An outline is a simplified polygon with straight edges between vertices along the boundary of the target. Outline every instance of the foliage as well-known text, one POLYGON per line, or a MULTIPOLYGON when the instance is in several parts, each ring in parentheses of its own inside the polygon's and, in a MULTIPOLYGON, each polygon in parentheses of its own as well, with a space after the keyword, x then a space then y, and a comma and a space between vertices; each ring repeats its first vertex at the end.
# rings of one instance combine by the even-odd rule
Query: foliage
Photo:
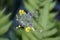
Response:
MULTIPOLYGON (((0 10, 0 37, 6 33, 10 27, 12 23, 13 22, 9 20, 9 18, 11 15, 11 13, 7 15, 4 14, 5 8, 2 10, 0 10)), ((4 38, 0 38, 0 40, 9 40, 5 38, 4 38)))
MULTIPOLYGON (((15 30, 15 32, 11 31, 9 31, 9 35, 10 39, 3 37, 2 37, 9 29, 12 23, 13 22, 9 20, 9 18, 11 15, 11 13, 10 13, 7 15, 4 14, 5 8, 3 10, 0 10, 0 40, 60 40, 60 22, 55 19, 55 15, 56 16, 58 12, 51 12, 51 11, 54 7, 56 3, 56 1, 53 2, 52 0, 23 0, 23 1, 26 11, 31 12, 33 16, 32 20, 33 22, 33 26, 35 30, 36 31, 31 30, 30 32, 27 32, 24 30, 19 29, 21 28, 17 29, 13 27, 13 30, 15 30), (17 35, 15 35, 16 32, 17 35)), ((1 9, 4 5, 4 8, 5 6, 9 6, 10 7, 13 3, 13 1, 11 0, 0 0, 0 7, 1 9)), ((29 29, 30 29, 30 28, 29 27, 29 29)))
POLYGON ((32 20, 33 20, 35 30, 38 30, 36 31, 32 31, 28 33, 20 29, 19 28, 16 32, 18 33, 16 34, 22 37, 22 40, 60 40, 60 36, 57 36, 53 37, 54 35, 58 33, 58 29, 55 27, 56 25, 57 20, 56 22, 55 17, 57 14, 57 12, 51 12, 51 11, 54 7, 56 3, 56 1, 53 2, 52 0, 26 0, 28 1, 24 0, 23 0, 25 7, 28 12, 31 11, 33 15, 37 16, 39 18, 34 18, 34 16, 32 20), (36 14, 36 12, 37 12, 37 13, 36 14))

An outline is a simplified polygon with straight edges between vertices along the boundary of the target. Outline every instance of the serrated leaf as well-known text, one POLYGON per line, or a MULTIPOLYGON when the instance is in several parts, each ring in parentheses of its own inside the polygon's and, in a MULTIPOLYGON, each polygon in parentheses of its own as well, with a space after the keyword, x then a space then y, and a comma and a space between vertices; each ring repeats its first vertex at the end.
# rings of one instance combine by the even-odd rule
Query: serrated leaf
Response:
POLYGON ((30 11, 34 11, 36 10, 32 7, 30 6, 32 5, 27 4, 29 3, 24 2, 26 10, 30 11))
POLYGON ((6 9, 5 7, 2 11, 0 9, 0 18, 5 14, 3 14, 6 9))
POLYGON ((44 28, 45 31, 50 29, 54 27, 55 26, 55 22, 51 23, 52 22, 49 22, 46 27, 47 28, 44 28))
POLYGON ((42 35, 44 36, 42 37, 46 37, 54 35, 57 31, 57 29, 55 28, 49 31, 45 31, 42 35))
POLYGON ((49 14, 49 19, 51 19, 55 18, 58 13, 56 12, 52 13, 49 14))
POLYGON ((29 2, 31 6, 35 8, 36 9, 34 10, 39 9, 39 7, 34 0, 28 0, 28 4, 29 2))
POLYGON ((41 38, 42 40, 42 36, 40 32, 38 31, 40 30, 37 30, 31 33, 36 37, 36 38, 40 40, 41 38))
POLYGON ((51 11, 54 7, 56 3, 57 2, 54 2, 50 3, 49 7, 49 11, 51 11))
POLYGON ((31 40, 37 40, 36 37, 33 36, 33 33, 32 35, 30 31, 29 33, 25 32, 25 35, 31 40))
POLYGON ((7 23, 8 21, 9 23, 9 18, 11 15, 11 13, 6 16, 2 16, 4 17, 0 18, 0 27, 1 27, 7 23))
POLYGON ((47 0, 49 1, 45 0, 39 4, 41 5, 39 6, 43 6, 43 7, 47 4, 48 4, 53 0, 47 0))

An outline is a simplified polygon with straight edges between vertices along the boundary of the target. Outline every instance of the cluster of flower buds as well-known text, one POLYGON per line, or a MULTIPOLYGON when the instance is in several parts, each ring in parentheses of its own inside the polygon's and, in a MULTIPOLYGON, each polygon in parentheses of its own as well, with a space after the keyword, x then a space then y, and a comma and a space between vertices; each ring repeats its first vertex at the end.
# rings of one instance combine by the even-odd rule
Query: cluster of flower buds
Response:
POLYGON ((32 19, 32 13, 30 12, 27 13, 23 10, 19 10, 19 12, 20 13, 16 14, 16 19, 18 22, 19 26, 15 28, 18 28, 16 29, 20 28, 25 29, 26 32, 30 32, 31 29, 34 31, 32 19))

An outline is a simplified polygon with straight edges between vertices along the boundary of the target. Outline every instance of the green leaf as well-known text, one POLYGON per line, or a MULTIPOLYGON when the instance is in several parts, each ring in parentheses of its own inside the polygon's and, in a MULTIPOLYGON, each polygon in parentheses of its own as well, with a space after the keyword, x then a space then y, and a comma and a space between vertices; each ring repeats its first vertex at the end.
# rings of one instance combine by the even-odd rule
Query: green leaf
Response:
POLYGON ((52 38, 46 38, 42 40, 60 40, 60 37, 56 37, 52 38))
POLYGON ((27 37, 24 33, 22 36, 22 40, 29 40, 29 38, 27 38, 27 37))
POLYGON ((0 10, 0 19, 3 15, 5 14, 3 14, 6 9, 5 7, 3 10, 0 10))
POLYGON ((42 36, 43 34, 43 37, 48 37, 54 35, 56 33, 57 33, 58 30, 56 28, 52 29, 53 30, 43 32, 42 36))
POLYGON ((55 13, 50 13, 49 15, 49 19, 54 19, 58 13, 59 12, 53 12, 55 13))
POLYGON ((56 3, 57 2, 54 2, 50 3, 49 7, 49 11, 51 11, 54 7, 56 3))
POLYGON ((54 27, 55 25, 55 23, 51 23, 51 22, 47 24, 46 28, 44 28, 44 30, 48 30, 54 27))
POLYGON ((8 21, 9 23, 9 18, 11 15, 11 13, 10 13, 6 16, 2 16, 4 17, 0 18, 0 27, 1 27, 7 23, 8 21))
POLYGON ((36 9, 34 10, 39 9, 39 7, 35 1, 33 0, 28 0, 28 3, 31 3, 29 4, 35 8, 36 9), (32 1, 33 1, 33 2, 32 3, 32 1))
POLYGON ((41 13, 40 14, 40 20, 39 20, 41 25, 44 27, 48 26, 47 25, 48 19, 48 15, 49 13, 48 8, 49 4, 46 4, 43 9, 41 13))
POLYGON ((37 40, 36 37, 33 36, 33 33, 32 35, 30 31, 29 33, 25 32, 25 35, 31 40, 37 40))
POLYGON ((34 12, 32 11, 35 11, 34 7, 30 7, 32 6, 30 5, 26 2, 24 2, 26 10, 34 12))
POLYGON ((2 35, 7 32, 10 27, 12 23, 12 21, 9 22, 9 23, 0 28, 0 35, 2 35))
POLYGON ((41 38, 42 40, 42 36, 40 32, 38 31, 40 30, 37 30, 33 32, 32 30, 32 33, 36 38, 40 40, 41 38))

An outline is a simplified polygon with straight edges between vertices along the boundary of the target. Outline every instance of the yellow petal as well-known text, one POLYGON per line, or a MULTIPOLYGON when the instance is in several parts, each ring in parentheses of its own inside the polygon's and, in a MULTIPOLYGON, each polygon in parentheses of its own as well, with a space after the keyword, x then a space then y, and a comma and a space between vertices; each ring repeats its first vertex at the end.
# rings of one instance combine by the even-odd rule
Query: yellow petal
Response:
POLYGON ((19 14, 22 15, 24 14, 24 10, 19 10, 19 14))
POLYGON ((26 32, 30 32, 30 27, 26 27, 25 30, 26 32))

